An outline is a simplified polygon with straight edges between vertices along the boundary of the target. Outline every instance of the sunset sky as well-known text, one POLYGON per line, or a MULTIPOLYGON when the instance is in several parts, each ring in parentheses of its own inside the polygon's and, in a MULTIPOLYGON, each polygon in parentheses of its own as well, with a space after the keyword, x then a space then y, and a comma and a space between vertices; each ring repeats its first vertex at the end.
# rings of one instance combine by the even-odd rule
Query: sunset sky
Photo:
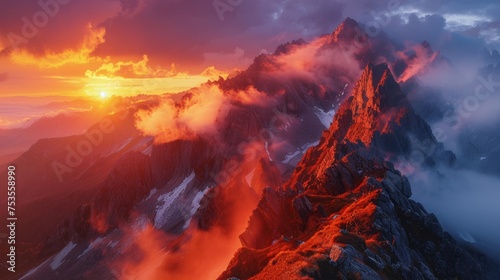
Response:
POLYGON ((352 1, 251 0, 181 1, 173 0, 1 0, 0 5, 0 96, 43 96, 52 95, 75 96, 124 95, 143 93, 153 94, 181 91, 198 85, 208 79, 226 75, 237 68, 242 69, 249 65, 255 56, 262 52, 271 52, 281 43, 301 37, 307 39, 330 32, 347 16, 368 24, 377 19, 382 29, 403 42, 420 42, 425 39, 446 55, 459 57, 462 52, 478 51, 484 47, 497 48, 500 41, 500 22, 495 18, 500 12, 495 0, 466 1, 436 1, 432 0, 410 1, 352 1))

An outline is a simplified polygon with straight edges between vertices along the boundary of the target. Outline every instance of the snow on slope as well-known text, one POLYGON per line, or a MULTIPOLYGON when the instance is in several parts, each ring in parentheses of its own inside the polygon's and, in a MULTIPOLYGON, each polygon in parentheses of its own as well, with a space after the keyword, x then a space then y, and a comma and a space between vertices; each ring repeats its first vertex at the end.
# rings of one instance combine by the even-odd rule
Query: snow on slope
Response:
POLYGON ((160 206, 157 207, 154 226, 157 228, 161 228, 166 224, 168 216, 168 210, 173 202, 180 196, 182 192, 184 192, 188 184, 193 180, 196 175, 193 171, 190 176, 189 176, 176 188, 172 191, 157 198, 160 206))
POLYGON ((54 258, 50 266, 52 269, 53 270, 57 269, 64 261, 64 259, 76 246, 76 244, 72 242, 71 242, 67 244, 65 248, 58 253, 54 258))

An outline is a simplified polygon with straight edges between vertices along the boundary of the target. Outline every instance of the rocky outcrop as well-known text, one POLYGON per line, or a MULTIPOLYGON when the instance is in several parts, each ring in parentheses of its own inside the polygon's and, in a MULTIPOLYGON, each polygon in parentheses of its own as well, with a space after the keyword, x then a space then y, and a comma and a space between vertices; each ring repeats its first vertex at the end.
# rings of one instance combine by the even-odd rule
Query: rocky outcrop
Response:
POLYGON ((299 184, 306 186, 316 178, 323 176, 336 160, 340 160, 345 154, 360 147, 367 147, 377 156, 388 159, 396 163, 411 161, 411 157, 416 155, 420 157, 418 161, 422 168, 431 167, 441 164, 449 166, 455 162, 455 155, 451 152, 444 150, 444 146, 436 140, 429 125, 418 115, 414 111, 406 97, 393 77, 386 64, 374 65, 368 64, 356 85, 352 95, 342 104, 334 118, 329 130, 324 131, 318 146, 309 150, 297 167, 288 186, 294 188, 299 184))
POLYGON ((103 187, 93 201, 91 222, 95 229, 103 233, 115 228, 122 222, 127 220, 131 211, 139 201, 143 199, 153 188, 150 161, 149 157, 140 152, 129 152, 123 156, 117 164, 117 166, 110 174, 103 187))
POLYGON ((371 156, 371 152, 367 150, 352 151, 330 169, 347 170, 332 176, 327 176, 320 189, 309 189, 298 191, 282 190, 265 194, 251 219, 248 230, 241 236, 245 249, 240 249, 226 271, 219 279, 234 277, 241 279, 296 279, 303 277, 318 279, 468 279, 494 279, 495 266, 484 259, 459 247, 452 237, 443 230, 435 216, 426 212, 422 205, 410 200, 411 190, 407 179, 389 163, 371 156))

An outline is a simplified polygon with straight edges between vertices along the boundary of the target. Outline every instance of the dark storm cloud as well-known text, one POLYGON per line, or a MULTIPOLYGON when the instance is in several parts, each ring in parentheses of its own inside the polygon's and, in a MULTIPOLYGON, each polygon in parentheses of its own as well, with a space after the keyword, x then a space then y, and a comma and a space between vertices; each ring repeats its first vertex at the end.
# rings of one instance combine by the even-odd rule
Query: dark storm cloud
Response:
POLYGON ((71 0, 36 0, 14 1, 9 0, 0 2, 0 39, 4 48, 10 46, 13 41, 16 42, 23 41, 18 46, 25 49, 34 54, 55 53, 61 52, 67 49, 78 49, 84 44, 86 40, 91 40, 95 30, 94 26, 106 19, 115 16, 120 10, 120 3, 116 1, 109 1, 89 0, 85 1, 71 0))
POLYGON ((420 17, 415 14, 409 14, 407 21, 398 15, 393 16, 391 21, 384 31, 388 33, 390 37, 395 39, 403 43, 410 43, 417 44, 427 40, 435 50, 438 50, 453 61, 461 60, 466 57, 470 57, 481 54, 479 53, 486 45, 485 39, 478 36, 479 30, 474 34, 469 34, 466 32, 457 32, 451 31, 446 28, 446 19, 440 15, 428 15, 420 17))
POLYGON ((229 3, 224 0, 217 1, 201 1, 189 0, 185 1, 152 1, 142 11, 132 18, 115 18, 102 24, 107 29, 106 43, 97 48, 96 55, 106 55, 111 53, 126 55, 138 50, 148 54, 154 59, 171 60, 181 65, 186 64, 196 65, 202 63, 204 59, 204 54, 209 53, 233 54, 236 48, 243 49, 248 58, 255 56, 263 49, 273 49, 279 44, 300 37, 311 37, 326 32, 331 32, 336 24, 341 21, 343 4, 339 4, 334 1, 314 0, 307 3, 300 1, 243 1, 238 5, 232 6, 227 10, 218 10, 213 3, 229 3), (131 42, 123 44, 128 38, 136 38, 131 42))
MULTIPOLYGON (((296 0, 209 0, 205 1, 187 0, 110 0, 106 1, 92 0, 85 1, 69 0, 39 0, 44 3, 51 1, 69 2, 60 6, 60 10, 23 48, 34 54, 57 53, 69 48, 76 49, 96 35, 98 28, 106 29, 104 40, 96 40, 94 55, 104 57, 108 56, 121 58, 140 57, 146 53, 154 63, 175 63, 181 68, 206 67, 206 57, 220 57, 223 61, 225 54, 228 60, 238 57, 234 64, 251 59, 264 49, 271 51, 281 43, 302 37, 307 39, 330 32, 347 16, 368 23, 387 11, 389 6, 398 7, 398 13, 391 17, 388 25, 382 28, 390 35, 401 41, 430 41, 436 49, 447 49, 451 52, 457 43, 473 50, 494 42, 499 30, 498 23, 499 5, 496 0, 464 1, 429 1, 388 0, 380 1, 312 0, 308 1, 296 0), (449 30, 450 23, 459 24, 461 14, 480 20, 466 22, 459 32, 449 30)), ((41 9, 38 0, 15 1, 9 0, 0 2, 0 46, 5 47, 9 32, 22 33, 23 17, 32 20, 35 13, 41 9)), ((229 68, 230 63, 222 63, 229 68)))

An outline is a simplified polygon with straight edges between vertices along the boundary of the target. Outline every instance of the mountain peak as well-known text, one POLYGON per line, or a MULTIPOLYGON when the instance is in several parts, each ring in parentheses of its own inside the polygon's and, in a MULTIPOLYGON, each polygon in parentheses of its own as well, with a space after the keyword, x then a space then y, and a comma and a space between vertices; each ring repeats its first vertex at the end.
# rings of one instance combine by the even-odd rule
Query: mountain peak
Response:
POLYGON ((386 63, 375 65, 370 63, 366 67, 361 77, 355 86, 352 98, 351 109, 354 116, 378 113, 383 113, 392 108, 398 107, 405 98, 398 84, 394 78, 386 63))
POLYGON ((336 29, 333 33, 332 35, 334 39, 334 41, 338 42, 339 41, 346 41, 354 39, 356 36, 359 29, 360 31, 357 21, 349 17, 347 17, 336 29))

